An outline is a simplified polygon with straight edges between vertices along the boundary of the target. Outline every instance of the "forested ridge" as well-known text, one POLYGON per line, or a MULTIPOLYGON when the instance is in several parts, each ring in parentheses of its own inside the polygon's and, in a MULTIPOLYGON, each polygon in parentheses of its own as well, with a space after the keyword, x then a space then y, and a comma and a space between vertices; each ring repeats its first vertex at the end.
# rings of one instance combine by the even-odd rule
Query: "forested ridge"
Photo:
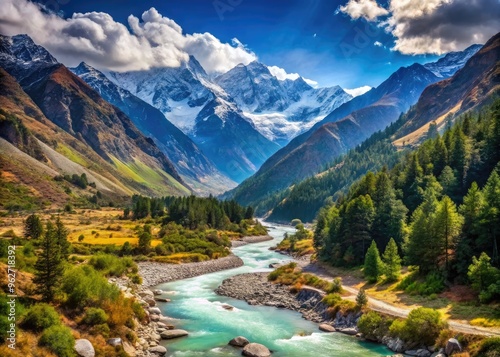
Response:
POLYGON ((269 220, 288 221, 297 218, 307 222, 312 222, 320 209, 326 203, 335 201, 357 180, 369 171, 374 171, 380 169, 385 165, 391 167, 397 163, 401 153, 397 151, 391 141, 391 137, 406 122, 406 114, 402 114, 398 120, 390 125, 384 130, 375 133, 369 138, 346 154, 336 159, 318 175, 309 178, 297 184, 290 189, 276 193, 267 200, 256 206, 257 213, 274 208, 269 220))
POLYGON ((350 187, 347 194, 338 198, 336 202, 325 205, 318 214, 314 238, 314 243, 320 258, 338 266, 353 266, 363 264, 369 247, 373 240, 375 251, 366 256, 374 256, 375 266, 380 259, 378 250, 384 251, 392 237, 406 264, 416 266, 421 276, 431 275, 438 280, 465 282, 471 279, 471 269, 480 265, 491 283, 483 282, 478 290, 490 290, 486 300, 500 294, 498 270, 493 267, 499 267, 500 211, 500 99, 479 113, 467 113, 458 117, 453 125, 448 123, 445 131, 441 136, 434 125, 430 127, 428 138, 417 150, 405 154, 391 170, 386 167, 375 173, 369 172, 350 187))

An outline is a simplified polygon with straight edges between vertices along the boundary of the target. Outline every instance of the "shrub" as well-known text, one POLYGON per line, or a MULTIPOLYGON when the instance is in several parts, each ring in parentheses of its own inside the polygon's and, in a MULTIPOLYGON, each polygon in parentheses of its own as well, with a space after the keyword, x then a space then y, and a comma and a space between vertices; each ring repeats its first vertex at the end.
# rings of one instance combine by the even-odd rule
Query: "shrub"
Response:
POLYGON ((342 300, 341 296, 337 293, 331 293, 327 295, 321 301, 330 307, 333 307, 340 303, 342 300))
POLYGON ((105 338, 109 338, 110 334, 110 327, 105 323, 101 324, 100 324, 93 326, 90 330, 90 332, 92 335, 101 336, 105 338))
POLYGON ((55 325, 57 326, 52 326, 45 330, 40 338, 39 343, 40 346, 44 346, 53 352, 59 357, 75 357, 74 346, 74 338, 71 333, 71 331, 68 327, 60 325, 55 325))
POLYGON ((92 326, 106 323, 108 319, 108 316, 105 311, 100 308, 95 308, 91 307, 86 310, 83 320, 84 323, 92 326))
POLYGON ((62 290, 67 296, 65 304, 70 307, 82 309, 87 306, 100 306, 107 301, 116 301, 120 295, 119 289, 114 285, 109 284, 107 280, 97 272, 90 266, 79 266, 67 271, 63 277, 62 286, 62 290))
POLYGON ((356 300, 356 304, 359 309, 363 308, 364 307, 368 304, 368 299, 366 293, 364 289, 360 289, 357 295, 356 300))
POLYGON ((496 357, 500 356, 500 337, 493 337, 483 340, 483 341, 478 352, 478 356, 491 357, 496 357))
POLYGON ((362 315, 358 321, 357 326, 359 331, 363 334, 366 339, 374 341, 380 341, 389 331, 389 327, 392 321, 383 317, 378 313, 374 311, 371 311, 362 315))
POLYGON ((132 283, 137 284, 142 284, 142 277, 140 275, 136 274, 132 274, 130 277, 132 283))
POLYGON ((26 315, 22 321, 21 326, 24 329, 38 332, 48 328, 52 326, 59 325, 60 321, 59 316, 56 310, 51 306, 45 303, 41 303, 32 306, 28 311, 26 315))
POLYGON ((126 273, 129 269, 133 269, 136 265, 134 261, 129 257, 124 257, 120 258, 114 255, 108 254, 99 254, 94 256, 89 260, 89 264, 95 268, 96 270, 101 271, 106 275, 111 276, 121 276, 126 273))
POLYGON ((398 337, 409 343, 419 344, 427 346, 433 345, 442 330, 447 328, 447 323, 443 321, 439 312, 432 309, 420 307, 411 311, 409 314, 407 319, 403 321, 399 320, 395 320, 390 327, 390 331, 393 336, 398 337))
POLYGON ((341 293, 343 292, 342 283, 341 279, 335 277, 329 286, 326 291, 328 293, 341 293))

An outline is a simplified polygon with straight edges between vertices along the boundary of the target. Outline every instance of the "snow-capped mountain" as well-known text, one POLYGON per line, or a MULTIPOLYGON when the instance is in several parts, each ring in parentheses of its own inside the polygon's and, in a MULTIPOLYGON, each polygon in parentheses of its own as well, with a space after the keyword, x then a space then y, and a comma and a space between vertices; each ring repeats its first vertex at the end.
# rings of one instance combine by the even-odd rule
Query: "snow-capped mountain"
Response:
POLYGON ((221 76, 217 77, 215 81, 232 97, 247 117, 251 119, 257 129, 267 138, 284 146, 296 136, 307 130, 336 108, 353 98, 338 86, 314 89, 300 77, 294 80, 287 79, 283 81, 279 80, 271 74, 268 67, 254 60, 247 66, 240 64, 221 76))
POLYGON ((123 73, 111 72, 108 77, 117 84, 158 109, 173 123, 193 140, 209 159, 214 162, 219 170, 233 180, 238 182, 255 172, 266 159, 279 149, 278 145, 269 140, 260 133, 250 119, 244 116, 237 104, 223 89, 211 80, 196 59, 192 56, 178 68, 158 68, 147 71, 129 72, 123 73))
POLYGON ((462 68, 469 59, 476 53, 481 49, 482 45, 478 44, 474 44, 462 51, 454 52, 450 52, 435 62, 425 64, 424 67, 431 71, 438 77, 442 78, 446 78, 450 77, 461 68, 462 68))
POLYGON ((158 109, 173 123, 187 135, 193 129, 196 117, 204 105, 215 97, 213 93, 201 82, 208 82, 208 77, 205 71, 194 57, 190 56, 189 61, 185 62, 178 68, 154 68, 146 71, 126 72, 122 73, 116 72, 109 73, 109 78, 117 84, 158 109))
POLYGON ((200 194, 216 193, 235 184, 221 174, 190 138, 165 118, 161 111, 140 99, 127 90, 120 87, 110 80, 101 72, 83 62, 79 66, 71 70, 101 95, 106 100, 126 113, 143 133, 151 137, 162 151, 170 158, 183 178, 200 194))
POLYGON ((32 39, 27 35, 17 35, 12 37, 0 35, 0 62, 3 68, 14 75, 20 83, 35 72, 39 72, 46 68, 58 65, 58 61, 44 48, 34 43, 32 39))

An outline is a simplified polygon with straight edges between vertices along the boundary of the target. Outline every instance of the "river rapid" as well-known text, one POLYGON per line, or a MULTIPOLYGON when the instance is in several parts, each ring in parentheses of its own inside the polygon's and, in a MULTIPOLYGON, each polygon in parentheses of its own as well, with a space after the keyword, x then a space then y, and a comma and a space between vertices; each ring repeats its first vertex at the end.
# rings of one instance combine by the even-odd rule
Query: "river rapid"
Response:
POLYGON ((268 267, 270 263, 283 262, 291 259, 268 249, 282 240, 285 232, 292 233, 294 228, 272 224, 269 233, 274 239, 270 241, 247 245, 233 249, 234 253, 244 261, 244 266, 238 268, 158 285, 156 288, 169 292, 165 296, 170 298, 171 302, 158 304, 164 315, 174 318, 176 327, 187 330, 191 335, 184 338, 161 342, 168 349, 167 356, 184 357, 214 357, 241 356, 241 350, 227 345, 228 341, 237 336, 241 335, 254 342, 263 344, 273 351, 273 357, 285 357, 362 356, 366 357, 391 355, 392 353, 384 346, 360 341, 356 338, 338 333, 323 333, 318 330, 318 324, 303 319, 299 313, 272 307, 249 305, 245 302, 217 295, 214 291, 224 279, 241 273, 272 271, 268 267), (224 310, 223 304, 234 306, 234 310, 224 310))

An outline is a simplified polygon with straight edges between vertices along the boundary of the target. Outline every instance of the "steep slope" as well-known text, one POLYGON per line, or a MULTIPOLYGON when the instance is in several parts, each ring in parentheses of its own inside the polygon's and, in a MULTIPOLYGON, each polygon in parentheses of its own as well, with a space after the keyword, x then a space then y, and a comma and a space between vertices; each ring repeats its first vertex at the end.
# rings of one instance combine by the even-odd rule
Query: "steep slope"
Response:
MULTIPOLYGON (((226 194, 245 204, 254 204, 265 197, 272 195, 316 173, 337 157, 351 148, 359 144, 373 133, 384 128, 398 118, 400 114, 408 110, 418 99, 424 88, 430 84, 437 82, 440 78, 420 64, 415 64, 408 67, 403 67, 399 69, 380 85, 340 106, 306 132, 296 138, 266 161, 258 172, 235 189, 226 194)), ((451 65, 449 60, 434 64, 434 70, 443 69, 440 73, 445 73, 444 67, 450 72, 451 65)), ((461 64, 464 58, 470 57, 471 50, 465 50, 460 56, 456 54, 452 57, 461 64)))
POLYGON ((442 78, 446 78, 451 77, 455 73, 461 68, 462 68, 469 59, 483 47, 479 44, 474 44, 462 51, 456 52, 451 52, 442 57, 438 61, 429 63, 424 65, 424 67, 431 71, 437 76, 442 78))
POLYGON ((40 46, 36 46, 27 36, 0 37, 1 47, 0 66, 4 68, 18 80, 23 88, 46 118, 75 138, 89 147, 103 159, 112 164, 121 172, 137 183, 143 193, 158 194, 185 194, 189 192, 173 165, 154 143, 151 139, 144 136, 124 113, 101 98, 99 94, 61 64, 39 60, 40 46), (33 66, 26 65, 31 61, 33 66))
POLYGON ((300 77, 294 80, 287 79, 282 81, 273 76, 266 66, 255 61, 247 65, 240 64, 215 80, 234 100, 247 117, 251 119, 258 131, 267 138, 281 145, 285 145, 294 137, 309 129, 333 110, 342 104, 353 98, 338 86, 314 89, 310 86, 300 77))
POLYGON ((398 146, 415 144, 419 142, 427 132, 431 122, 435 123, 440 127, 444 126, 448 115, 457 115, 471 109, 478 108, 493 99, 500 92, 500 33, 493 37, 473 56, 467 62, 454 76, 427 87, 422 94, 417 104, 408 114, 408 122, 395 134, 398 139, 394 142, 398 146))
POLYGON ((167 120, 160 110, 143 101, 125 89, 121 88, 111 81, 101 72, 82 62, 78 67, 70 69, 100 94, 105 100, 122 110, 134 123, 141 132, 152 138, 158 146, 174 164, 177 170, 188 184, 200 194, 216 194, 227 188, 234 187, 235 183, 222 175, 189 137, 167 120))
POLYGON ((173 123, 191 138, 220 171, 234 181, 239 182, 255 172, 267 158, 279 149, 278 145, 270 141, 257 131, 250 119, 246 118, 224 90, 209 80, 207 74, 192 55, 188 62, 184 63, 178 68, 158 68, 147 71, 120 73, 110 73, 110 79, 119 85, 160 110, 173 123))

